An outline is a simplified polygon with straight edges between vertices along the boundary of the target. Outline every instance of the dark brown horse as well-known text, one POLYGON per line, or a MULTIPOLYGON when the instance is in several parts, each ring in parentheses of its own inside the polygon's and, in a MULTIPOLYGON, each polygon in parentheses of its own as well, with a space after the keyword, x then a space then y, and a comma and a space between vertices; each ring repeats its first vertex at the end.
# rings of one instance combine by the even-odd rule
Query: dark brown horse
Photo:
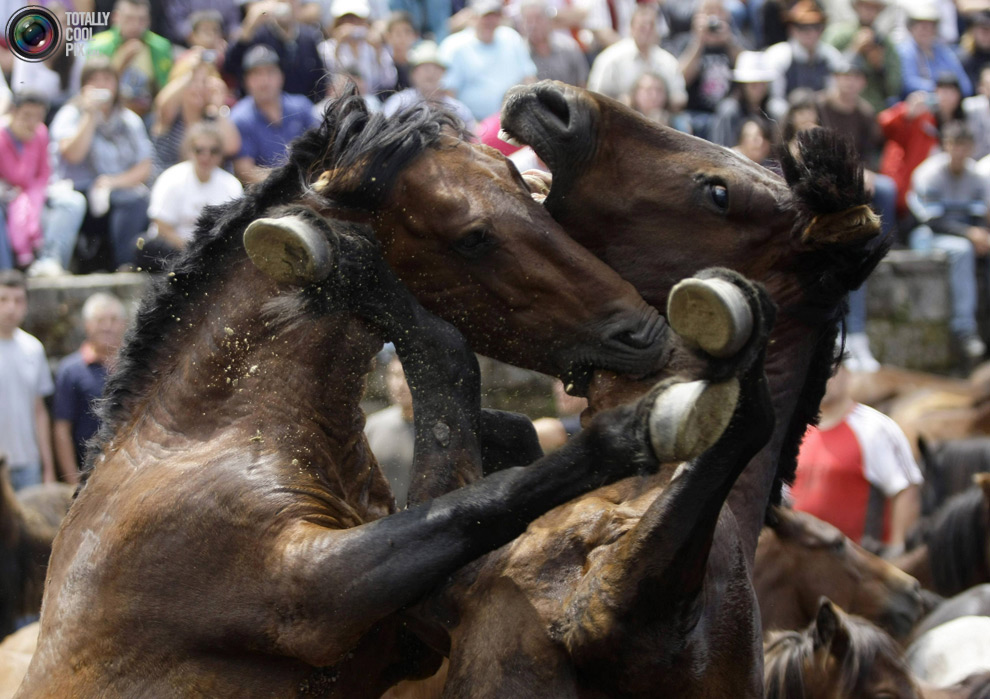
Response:
POLYGON ((904 638, 909 634, 922 612, 918 581, 905 574, 895 566, 857 545, 833 526, 806 513, 776 507, 760 538, 753 570, 753 582, 758 600, 764 636, 771 630, 797 630, 805 627, 815 619, 821 597, 827 597, 848 611, 877 624, 897 638, 904 638))
MULTIPOLYGON (((632 282, 650 302, 663 306, 675 281, 709 264, 724 264, 764 283, 780 309, 766 361, 777 421, 771 440, 736 481, 749 459, 749 449, 718 455, 715 467, 685 469, 688 477, 671 480, 672 468, 657 478, 626 481, 563 506, 534 522, 523 536, 488 559, 475 578, 460 581, 462 603, 445 612, 453 642, 447 693, 451 696, 653 696, 659 685, 674 696, 761 696, 762 635, 749 573, 768 502, 792 467, 800 438, 815 415, 831 368, 844 294, 861 283, 884 251, 876 242, 878 223, 867 207, 856 156, 846 143, 823 131, 803 136, 800 157, 784 160, 786 181, 724 149, 648 122, 613 100, 552 82, 511 92, 503 111, 503 127, 513 136, 532 145, 555 175, 544 204, 574 237, 632 282), (693 500, 679 498, 683 488, 696 486, 704 473, 719 481, 693 500), (662 604, 651 593, 676 588, 662 604)), ((603 397, 603 380, 592 387, 597 404, 622 402, 618 387, 603 397)), ((715 336, 730 323, 708 324, 715 336)))
MULTIPOLYGON (((445 116, 427 108, 393 121, 375 120, 351 98, 331 109, 322 128, 293 145, 288 163, 238 201, 208 211, 190 248, 144 301, 107 390, 98 450, 91 454, 91 468, 53 547, 37 651, 19 696, 377 696, 392 683, 435 662, 398 614, 468 562, 510 540, 540 513, 596 486, 657 467, 649 435, 698 422, 675 408, 654 419, 650 405, 665 405, 662 390, 640 405, 603 415, 570 447, 527 469, 512 468, 400 513, 363 437, 359 401, 371 357, 387 338, 397 343, 417 401, 417 473, 421 497, 480 476, 478 364, 455 330, 421 309, 382 259, 402 241, 417 235, 418 255, 406 264, 430 270, 438 304, 493 355, 564 373, 574 365, 649 372, 666 356, 659 319, 617 275, 563 235, 502 157, 451 137, 445 116), (381 242, 366 225, 326 219, 313 211, 359 204, 362 200, 407 221, 381 242), (351 188, 311 187, 321 174, 345 163, 351 188), (458 173, 458 191, 449 192, 447 179, 422 188, 421 176, 432 170, 458 173), (449 204, 458 199, 471 217, 449 204)), ((668 458, 693 454, 675 446, 668 458)), ((720 400, 727 418, 733 402, 720 400)))

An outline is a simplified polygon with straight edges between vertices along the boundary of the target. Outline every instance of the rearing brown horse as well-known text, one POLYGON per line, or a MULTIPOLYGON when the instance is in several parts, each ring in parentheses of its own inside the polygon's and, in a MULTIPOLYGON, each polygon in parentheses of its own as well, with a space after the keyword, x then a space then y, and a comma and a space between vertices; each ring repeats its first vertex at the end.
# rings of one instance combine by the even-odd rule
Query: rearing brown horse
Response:
MULTIPOLYGON (((410 359, 425 415, 434 417, 429 446, 455 467, 477 465, 477 366, 457 333, 421 308, 382 260, 386 254, 411 278, 393 247, 415 233, 421 249, 409 266, 427 265, 438 288, 435 298, 487 351, 561 373, 575 364, 648 372, 665 358, 662 327, 627 283, 562 234, 501 156, 460 143, 445 128, 445 117, 427 108, 385 125, 346 99, 328 112, 324 127, 293 145, 290 161, 237 202, 207 211, 196 238, 172 272, 145 299, 106 394, 104 427, 86 480, 53 546, 38 647, 19 696, 307 695, 373 697, 429 659, 399 613, 464 564, 509 540, 543 511, 600 484, 657 466, 648 441, 649 404, 603 416, 576 446, 527 469, 512 468, 400 514, 364 440, 359 402, 370 358, 388 338, 410 359), (355 158, 350 185, 375 190, 378 212, 403 211, 409 223, 391 230, 383 248, 368 226, 325 219, 313 210, 336 208, 332 177, 314 190, 318 176, 339 163, 334 148, 353 156, 363 142, 365 158, 355 158), (467 209, 483 223, 483 241, 450 200, 469 196, 408 181, 433 167, 460 173, 460 187, 474 191, 467 209), (538 305, 527 304, 523 280, 547 292, 538 305), (570 306, 562 315, 551 288, 570 306)), ((463 474, 420 470, 427 491, 448 489, 463 474)))

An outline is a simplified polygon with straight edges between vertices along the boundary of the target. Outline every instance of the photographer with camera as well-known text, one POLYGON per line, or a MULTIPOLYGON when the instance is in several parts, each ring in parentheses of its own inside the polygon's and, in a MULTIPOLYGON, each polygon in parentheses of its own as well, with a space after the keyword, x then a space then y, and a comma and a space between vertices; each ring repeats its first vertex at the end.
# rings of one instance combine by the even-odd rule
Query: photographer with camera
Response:
POLYGON ((722 0, 701 0, 692 21, 691 31, 669 47, 677 57, 687 88, 687 114, 691 122, 692 133, 706 139, 710 138, 713 119, 718 105, 728 94, 732 86, 732 73, 736 58, 742 49, 741 40, 731 25, 731 17, 722 0))
POLYGON ((845 62, 841 52, 833 46, 821 41, 826 19, 823 13, 813 0, 801 0, 791 8, 787 18, 788 40, 770 46, 765 53, 767 60, 779 76, 771 88, 773 96, 779 99, 787 99, 794 89, 804 88, 816 91, 824 89, 831 73, 845 62))
POLYGON ((395 88, 397 80, 397 73, 390 54, 384 46, 380 37, 372 35, 370 21, 371 9, 367 0, 334 0, 332 5, 333 23, 330 29, 330 38, 318 47, 329 73, 340 73, 346 68, 356 68, 362 77, 368 94, 377 95, 395 88))
POLYGON ((843 52, 850 61, 854 61, 863 68, 866 85, 861 96, 879 113, 901 95, 901 78, 900 59, 893 41, 889 35, 882 34, 875 26, 876 20, 886 5, 886 0, 855 0, 852 6, 856 16, 856 20, 832 24, 824 32, 822 40, 843 52))

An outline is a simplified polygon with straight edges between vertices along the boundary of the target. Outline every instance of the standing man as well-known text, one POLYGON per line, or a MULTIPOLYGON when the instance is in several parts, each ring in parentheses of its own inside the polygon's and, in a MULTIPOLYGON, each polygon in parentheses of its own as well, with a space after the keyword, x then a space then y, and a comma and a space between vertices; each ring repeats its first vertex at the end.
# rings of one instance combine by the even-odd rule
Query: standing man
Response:
POLYGON ((17 490, 44 482, 55 482, 55 475, 49 416, 44 400, 45 396, 51 395, 54 388, 44 349, 40 341, 19 327, 26 317, 28 308, 25 276, 17 270, 2 270, 0 274, 0 452, 7 455, 12 486, 17 490))
POLYGON ((126 323, 126 315, 122 303, 115 297, 106 293, 96 293, 88 298, 81 309, 86 338, 78 350, 61 361, 57 370, 56 387, 53 407, 55 455, 61 475, 67 483, 76 484, 85 454, 86 443, 97 431, 99 424, 93 409, 94 401, 101 397, 108 373, 115 363, 117 352, 122 342, 126 323))

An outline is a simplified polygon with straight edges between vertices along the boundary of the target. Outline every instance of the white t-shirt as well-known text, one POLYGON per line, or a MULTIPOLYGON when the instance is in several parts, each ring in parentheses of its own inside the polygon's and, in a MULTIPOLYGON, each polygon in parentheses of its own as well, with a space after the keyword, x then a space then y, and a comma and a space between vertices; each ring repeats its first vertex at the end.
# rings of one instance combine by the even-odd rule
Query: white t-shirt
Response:
POLYGON ((902 429, 890 417, 868 406, 857 403, 846 419, 849 428, 855 433, 862 451, 864 477, 873 485, 882 491, 889 499, 911 485, 923 483, 923 476, 913 456, 909 443, 902 429))
POLYGON ((617 42, 600 53, 591 66, 588 82, 588 89, 619 100, 628 93, 641 74, 645 72, 654 72, 662 77, 667 86, 671 103, 682 104, 686 102, 687 96, 685 82, 676 57, 658 46, 651 46, 647 57, 643 57, 632 38, 625 38, 617 42))
POLYGON ((51 395, 54 391, 54 385, 43 346, 37 338, 18 328, 10 340, 0 339, 0 452, 6 453, 10 468, 16 468, 40 464, 35 418, 35 398, 51 395))
POLYGON ((188 241, 192 239, 195 229, 196 222, 205 206, 221 204, 242 195, 243 189, 241 183, 231 174, 218 168, 214 169, 207 182, 201 182, 196 175, 194 164, 190 161, 183 161, 167 169, 161 173, 152 188, 148 212, 149 218, 163 221, 174 227, 183 240, 188 241))

